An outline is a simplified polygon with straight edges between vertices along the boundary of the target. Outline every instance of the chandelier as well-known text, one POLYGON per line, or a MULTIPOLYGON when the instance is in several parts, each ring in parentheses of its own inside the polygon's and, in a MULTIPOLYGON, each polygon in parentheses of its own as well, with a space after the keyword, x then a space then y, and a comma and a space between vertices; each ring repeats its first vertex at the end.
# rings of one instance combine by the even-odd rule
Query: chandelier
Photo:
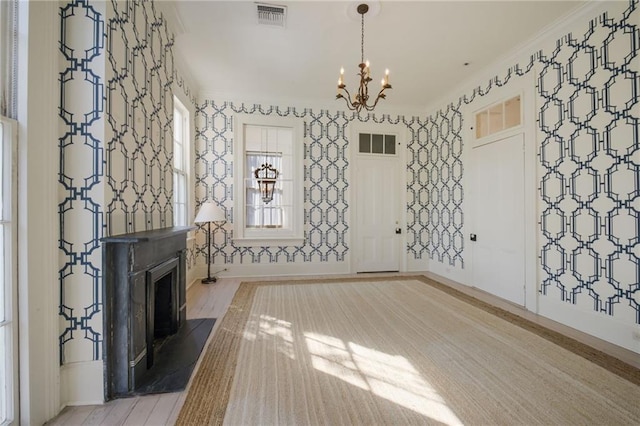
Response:
POLYGON ((360 77, 360 82, 358 90, 354 97, 352 98, 344 83, 344 68, 341 68, 338 82, 336 99, 345 99, 347 106, 350 110, 354 110, 359 113, 363 108, 368 111, 372 111, 380 99, 385 99, 387 95, 383 94, 386 89, 391 89, 392 87, 389 83, 389 70, 386 68, 385 76, 381 81, 381 88, 372 104, 369 101, 368 83, 373 80, 370 76, 369 60, 364 61, 364 15, 369 11, 369 6, 363 3, 357 6, 357 11, 361 16, 361 61, 359 65, 360 70, 358 74, 360 77))

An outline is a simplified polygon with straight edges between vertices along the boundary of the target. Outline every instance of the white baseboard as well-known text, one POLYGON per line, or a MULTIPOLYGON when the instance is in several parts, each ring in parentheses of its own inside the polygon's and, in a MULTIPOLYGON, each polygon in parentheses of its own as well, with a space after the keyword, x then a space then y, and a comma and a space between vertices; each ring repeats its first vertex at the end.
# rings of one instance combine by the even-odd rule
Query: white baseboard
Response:
POLYGON ((456 266, 452 266, 435 260, 430 260, 428 264, 427 270, 435 274, 464 285, 468 285, 469 281, 468 276, 469 272, 466 270, 456 266))
POLYGON ((104 404, 104 374, 102 361, 88 361, 86 362, 76 362, 63 365, 60 370, 61 388, 61 403, 62 407, 67 406, 104 404))
MULTIPOLYGON (((250 277, 273 276, 317 275, 350 274, 350 266, 348 262, 307 262, 303 263, 273 263, 269 264, 211 265, 211 274, 220 277, 250 277)), ((207 265, 198 265, 194 268, 194 276, 196 280, 207 276, 207 265)))
POLYGON ((589 312, 561 301, 553 299, 549 297, 540 297, 539 302, 539 315, 543 316, 603 340, 634 352, 640 354, 640 336, 637 325, 624 323, 601 313, 593 311, 589 312))

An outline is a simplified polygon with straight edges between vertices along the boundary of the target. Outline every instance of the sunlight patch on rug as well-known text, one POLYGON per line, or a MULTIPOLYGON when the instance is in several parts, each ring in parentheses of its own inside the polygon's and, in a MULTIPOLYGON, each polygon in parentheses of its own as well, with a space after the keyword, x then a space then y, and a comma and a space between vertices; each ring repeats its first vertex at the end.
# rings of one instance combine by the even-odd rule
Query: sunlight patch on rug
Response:
POLYGON ((350 342, 346 344, 341 340, 330 336, 319 335, 314 333, 305 333, 306 343, 310 353, 313 367, 317 370, 330 375, 425 416, 447 425, 459 425, 463 424, 449 408, 444 400, 433 387, 429 385, 413 366, 404 357, 391 355, 350 342))

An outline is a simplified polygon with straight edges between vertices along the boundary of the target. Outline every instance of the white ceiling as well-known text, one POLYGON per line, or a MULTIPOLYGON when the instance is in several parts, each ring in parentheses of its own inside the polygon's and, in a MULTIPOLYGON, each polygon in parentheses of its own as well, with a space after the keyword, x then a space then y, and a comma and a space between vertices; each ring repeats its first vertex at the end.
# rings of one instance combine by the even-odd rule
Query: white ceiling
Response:
MULTIPOLYGON (((176 0, 160 2, 163 11, 173 22, 176 30, 175 51, 179 69, 187 70, 198 93, 223 99, 315 105, 339 105, 334 98, 340 66, 344 66, 346 87, 353 89, 358 81, 356 75, 360 58, 360 20, 354 8, 361 2, 327 1, 288 1, 276 0, 264 2, 287 6, 286 28, 258 25, 255 1, 204 1, 176 0)), ((365 15, 365 58, 371 61, 372 87, 377 88, 386 68, 390 69, 390 79, 393 89, 388 91, 383 109, 421 111, 493 62, 510 53, 559 19, 581 7, 586 2, 574 1, 383 1, 372 4, 380 12, 365 15)))

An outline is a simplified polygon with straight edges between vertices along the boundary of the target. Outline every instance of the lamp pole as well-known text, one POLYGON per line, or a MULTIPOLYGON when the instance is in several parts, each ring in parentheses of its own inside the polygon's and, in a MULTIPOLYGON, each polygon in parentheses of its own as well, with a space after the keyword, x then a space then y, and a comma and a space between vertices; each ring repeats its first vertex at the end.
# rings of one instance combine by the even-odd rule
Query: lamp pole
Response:
POLYGON ((213 283, 217 281, 217 277, 211 277, 211 247, 212 241, 211 226, 211 222, 210 220, 207 224, 208 228, 207 236, 209 237, 207 238, 208 244, 208 252, 207 263, 208 267, 207 276, 206 278, 203 278, 201 282, 204 284, 213 283))

